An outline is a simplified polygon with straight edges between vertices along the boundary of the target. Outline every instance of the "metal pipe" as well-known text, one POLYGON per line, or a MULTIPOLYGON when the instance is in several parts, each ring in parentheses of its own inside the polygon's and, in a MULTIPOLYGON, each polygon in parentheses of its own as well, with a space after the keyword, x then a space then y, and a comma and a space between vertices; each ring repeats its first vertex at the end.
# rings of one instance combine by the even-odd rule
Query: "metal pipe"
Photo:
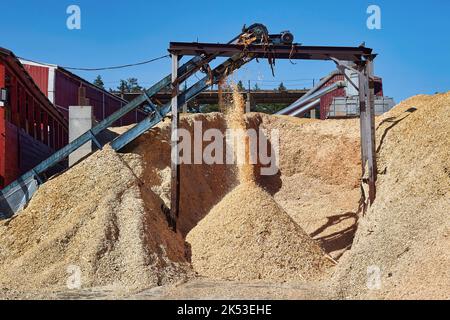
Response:
POLYGON ((314 93, 328 81, 334 76, 340 73, 339 71, 335 70, 322 79, 316 84, 313 83, 313 88, 309 90, 306 94, 301 97, 296 101, 292 104, 300 103, 301 102, 314 93))
POLYGON ((337 89, 346 87, 346 83, 343 81, 337 81, 337 82, 330 86, 325 87, 322 89, 310 95, 301 101, 293 104, 287 108, 277 113, 278 114, 285 114, 283 115, 289 114, 299 108, 311 102, 316 100, 324 95, 333 91, 337 89))
POLYGON ((291 114, 288 115, 292 116, 297 116, 314 108, 315 108, 316 105, 320 103, 320 99, 316 99, 318 100, 315 100, 302 107, 296 111, 291 114))

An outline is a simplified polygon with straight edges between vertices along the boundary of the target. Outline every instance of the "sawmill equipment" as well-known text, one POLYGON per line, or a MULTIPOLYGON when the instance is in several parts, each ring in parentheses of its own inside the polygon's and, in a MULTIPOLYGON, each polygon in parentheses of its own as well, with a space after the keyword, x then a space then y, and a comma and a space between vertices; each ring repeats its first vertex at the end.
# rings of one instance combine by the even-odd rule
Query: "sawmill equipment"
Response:
MULTIPOLYGON (((306 46, 295 44, 293 35, 287 31, 272 36, 263 24, 255 24, 244 28, 241 33, 226 44, 212 43, 186 43, 174 42, 170 43, 169 51, 172 56, 172 73, 161 80, 137 98, 101 122, 93 128, 37 166, 0 192, 0 218, 8 218, 23 208, 43 181, 42 174, 61 161, 87 142, 92 141, 100 148, 102 147, 96 136, 132 110, 142 107, 148 116, 133 127, 113 140, 110 145, 114 150, 119 151, 160 122, 171 113, 172 121, 172 154, 178 155, 177 134, 179 108, 209 87, 216 84, 239 68, 254 59, 267 59, 273 70, 275 59, 290 59, 350 61, 356 65, 360 81, 359 87, 361 118, 361 132, 363 169, 368 162, 370 202, 375 196, 376 164, 374 143, 373 80, 373 61, 375 57, 370 48, 362 47, 342 47, 306 46), (172 101, 161 106, 152 96, 169 88, 172 93, 172 101), (204 72, 204 77, 185 90, 180 90, 181 84, 198 72, 204 72), (228 58, 215 68, 211 68, 210 62, 219 57, 228 58), (179 66, 180 59, 185 56, 195 56, 180 67, 179 66)), ((168 220, 174 229, 179 210, 180 176, 178 163, 172 161, 172 177, 171 206, 168 220)))
POLYGON ((294 43, 294 35, 289 31, 284 31, 279 34, 271 35, 269 35, 270 42, 274 44, 278 44, 291 45, 294 43))
MULTIPOLYGON (((369 173, 367 181, 369 186, 369 204, 373 203, 376 193, 376 183, 377 174, 375 148, 374 93, 373 61, 376 56, 372 53, 372 49, 361 46, 357 47, 337 47, 292 45, 269 42, 263 45, 250 44, 246 43, 228 44, 196 43, 182 43, 172 42, 168 51, 172 54, 172 74, 173 82, 177 83, 177 70, 178 56, 205 54, 212 54, 222 57, 237 57, 243 53, 252 59, 262 59, 267 58, 272 67, 276 59, 287 59, 324 60, 333 61, 340 66, 347 66, 342 61, 350 61, 356 66, 360 83, 358 88, 360 97, 361 133, 362 175, 365 176, 366 163, 369 173)), ((172 161, 171 204, 171 214, 175 219, 178 215, 180 184, 179 165, 172 161)), ((178 155, 177 140, 178 116, 178 95, 174 95, 172 99, 172 113, 175 117, 172 121, 172 154, 178 155)), ((311 103, 322 95, 347 85, 343 82, 338 82, 332 86, 309 94, 303 102, 311 103)), ((310 108, 311 105, 298 105, 295 107, 310 108)), ((362 195, 366 201, 365 194, 362 195)))
MULTIPOLYGON (((99 148, 103 148, 96 136, 133 110, 140 108, 148 114, 144 121, 136 125, 133 129, 118 137, 112 144, 115 150, 121 149, 140 135, 164 119, 170 111, 170 105, 161 106, 151 98, 156 94, 173 87, 176 83, 172 84, 172 76, 168 75, 147 90, 141 95, 102 121, 87 132, 56 152, 50 157, 23 175, 18 179, 0 191, 0 219, 8 218, 25 207, 28 202, 41 184, 45 182, 44 173, 65 159, 73 152, 86 143, 91 141, 99 148)), ((192 99, 203 90, 216 83, 222 78, 244 64, 251 60, 249 56, 241 53, 229 59, 213 70, 204 78, 181 94, 180 105, 192 99)), ((254 44, 267 44, 269 36, 266 26, 259 24, 255 24, 248 27, 244 27, 241 33, 232 39, 228 44, 235 44, 239 43, 243 45, 254 44)), ((208 63, 216 58, 218 54, 204 54, 200 53, 182 65, 177 71, 179 76, 176 82, 181 83, 200 70, 207 70, 208 63)))

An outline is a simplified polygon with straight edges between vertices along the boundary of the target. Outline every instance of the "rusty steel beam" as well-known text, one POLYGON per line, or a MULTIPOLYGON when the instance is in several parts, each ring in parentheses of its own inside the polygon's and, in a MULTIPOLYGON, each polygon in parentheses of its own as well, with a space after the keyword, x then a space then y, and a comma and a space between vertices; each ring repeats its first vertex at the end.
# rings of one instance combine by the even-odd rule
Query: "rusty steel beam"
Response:
POLYGON ((173 54, 192 56, 204 54, 214 54, 221 57, 230 57, 237 53, 244 52, 251 54, 256 58, 260 58, 291 59, 320 60, 331 60, 331 58, 359 63, 363 62, 365 57, 373 56, 371 48, 361 47, 312 46, 295 45, 263 45, 259 44, 246 46, 241 44, 225 44, 203 43, 170 42, 169 52, 173 54))
POLYGON ((376 142, 375 115, 375 102, 374 83, 373 79, 374 75, 374 67, 373 58, 370 58, 367 62, 366 68, 367 78, 367 104, 366 111, 367 109, 366 123, 366 127, 368 130, 368 135, 367 139, 368 143, 367 148, 369 183, 369 199, 371 206, 375 200, 376 196, 376 187, 378 166, 377 165, 376 142))
MULTIPOLYGON (((172 92, 171 107, 172 113, 171 136, 171 209, 171 220, 175 222, 179 215, 180 193, 180 170, 179 159, 178 136, 179 117, 178 106, 179 85, 177 81, 178 75, 178 55, 172 55, 172 92)), ((174 225, 172 229, 176 230, 176 225, 174 225)))

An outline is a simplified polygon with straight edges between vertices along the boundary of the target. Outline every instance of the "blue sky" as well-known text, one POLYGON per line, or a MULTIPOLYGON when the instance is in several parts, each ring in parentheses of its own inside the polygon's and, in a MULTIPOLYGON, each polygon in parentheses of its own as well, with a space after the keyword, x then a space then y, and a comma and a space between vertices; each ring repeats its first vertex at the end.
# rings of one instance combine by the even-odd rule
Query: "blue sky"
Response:
MULTIPOLYGON (((450 0, 405 1, 401 0, 293 1, 233 1, 157 1, 57 0, 23 1, 0 0, 2 11, 0 22, 1 31, 0 46, 13 50, 18 56, 64 66, 83 67, 100 67, 138 62, 166 54, 169 41, 227 42, 239 33, 242 26, 258 22, 266 24, 272 34, 286 29, 294 33, 297 42, 307 45, 359 45, 363 40, 379 54, 375 66, 376 74, 384 78, 385 95, 394 97, 397 102, 414 94, 450 91, 450 25, 448 19, 450 12, 450 0), (367 15, 366 10, 371 3, 381 7, 382 30, 369 30, 366 26, 367 15), (66 8, 73 3, 81 8, 81 30, 69 30, 66 26, 66 8)), ((288 61, 278 61, 274 79, 265 60, 250 65, 239 71, 235 78, 245 80, 258 80, 261 88, 270 88, 282 81, 290 88, 310 87, 313 78, 318 79, 334 69, 334 65, 329 62, 300 61, 293 65, 288 61)), ((100 72, 108 88, 116 87, 121 78, 137 77, 146 88, 170 72, 170 59, 166 59, 152 64, 120 70, 100 72)), ((99 72, 76 72, 89 80, 93 80, 99 72)))

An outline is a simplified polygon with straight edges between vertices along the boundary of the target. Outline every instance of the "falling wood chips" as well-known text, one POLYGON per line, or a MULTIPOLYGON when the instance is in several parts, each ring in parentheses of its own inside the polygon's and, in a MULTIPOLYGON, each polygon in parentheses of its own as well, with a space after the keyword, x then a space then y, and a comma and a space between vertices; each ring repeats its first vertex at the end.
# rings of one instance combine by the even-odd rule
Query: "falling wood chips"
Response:
MULTIPOLYGON (((231 192, 218 204, 208 214, 187 236, 187 241, 191 248, 191 260, 194 270, 203 276, 219 279, 242 280, 302 281, 316 279, 320 277, 327 268, 333 265, 331 258, 327 257, 319 246, 275 201, 270 194, 257 185, 253 167, 249 162, 248 140, 244 134, 240 143, 246 147, 244 163, 238 166, 238 178, 240 185, 231 192)), ((233 91, 226 118, 229 129, 246 131, 247 127, 245 116, 245 102, 236 85, 232 85, 233 91)))

